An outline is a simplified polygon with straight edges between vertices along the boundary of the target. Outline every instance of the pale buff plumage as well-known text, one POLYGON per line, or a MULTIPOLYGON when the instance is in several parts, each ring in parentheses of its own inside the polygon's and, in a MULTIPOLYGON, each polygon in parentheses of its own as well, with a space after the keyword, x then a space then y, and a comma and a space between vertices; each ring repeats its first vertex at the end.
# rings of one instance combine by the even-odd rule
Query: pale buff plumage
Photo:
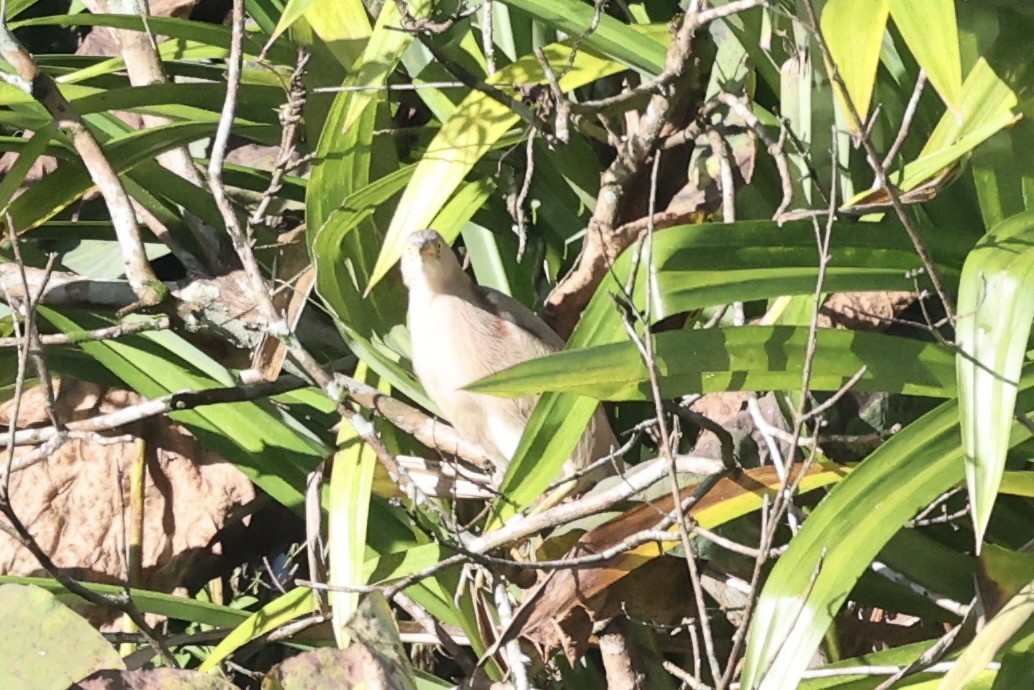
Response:
MULTIPOLYGON (((429 396, 449 422, 469 440, 482 446, 494 461, 499 478, 512 458, 538 396, 510 399, 461 390, 471 382, 524 361, 562 349, 564 341, 527 307, 498 291, 475 285, 463 270, 451 248, 436 231, 424 230, 410 234, 402 256, 403 278, 409 290, 408 317, 415 373, 429 396)), ((599 408, 564 470, 567 475, 610 453, 616 441, 603 409, 599 408)))

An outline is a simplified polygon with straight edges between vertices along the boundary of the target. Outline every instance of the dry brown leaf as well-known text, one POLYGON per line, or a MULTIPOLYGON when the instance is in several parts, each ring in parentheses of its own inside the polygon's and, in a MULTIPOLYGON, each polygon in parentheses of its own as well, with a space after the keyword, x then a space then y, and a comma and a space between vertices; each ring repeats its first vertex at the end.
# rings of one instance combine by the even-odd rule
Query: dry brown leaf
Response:
MULTIPOLYGON (((120 582, 126 577, 125 529, 130 520, 128 489, 130 466, 136 454, 135 440, 105 444, 73 439, 44 462, 12 474, 10 488, 12 506, 38 542, 59 567, 70 569, 75 576, 94 582, 120 582)), ((122 433, 143 433, 146 443, 147 478, 145 496, 142 587, 171 592, 205 561, 215 558, 210 543, 235 508, 254 500, 256 493, 252 483, 234 466, 200 444, 198 440, 181 427, 163 418, 134 429, 125 429, 122 433)), ((66 379, 60 383, 57 404, 58 419, 70 421, 107 413, 141 402, 137 394, 66 379)), ((11 575, 44 575, 32 554, 0 532, 0 573, 11 575)), ((42 392, 38 387, 23 395, 19 417, 19 428, 49 424, 42 392)), ((0 408, 0 422, 6 427, 12 406, 10 402, 0 408)), ((33 451, 32 447, 16 449, 15 459, 33 451)))
POLYGON ((916 300, 916 293, 908 291, 877 291, 873 292, 857 292, 835 293, 828 298, 820 309, 818 325, 821 329, 831 327, 854 330, 885 330, 890 324, 889 319, 896 317, 916 300))

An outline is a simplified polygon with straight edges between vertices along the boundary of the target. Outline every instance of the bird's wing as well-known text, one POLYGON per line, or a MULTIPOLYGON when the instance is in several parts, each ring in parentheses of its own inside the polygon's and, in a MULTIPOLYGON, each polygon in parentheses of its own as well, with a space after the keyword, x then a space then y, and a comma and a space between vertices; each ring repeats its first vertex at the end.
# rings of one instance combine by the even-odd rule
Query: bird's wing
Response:
POLYGON ((520 327, 548 345, 551 349, 559 351, 563 349, 565 344, 563 339, 554 331, 536 314, 518 301, 507 295, 492 288, 480 286, 476 286, 477 293, 484 301, 490 310, 499 317, 520 327))

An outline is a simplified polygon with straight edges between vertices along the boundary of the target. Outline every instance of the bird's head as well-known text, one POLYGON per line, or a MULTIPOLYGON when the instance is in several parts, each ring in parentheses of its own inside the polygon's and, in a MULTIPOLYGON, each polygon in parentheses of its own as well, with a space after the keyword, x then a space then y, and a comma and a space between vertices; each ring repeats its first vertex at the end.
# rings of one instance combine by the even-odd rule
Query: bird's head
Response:
POLYGON ((428 229, 413 232, 408 237, 402 253, 401 265, 404 282, 410 290, 417 288, 427 288, 436 292, 453 291, 468 280, 451 248, 440 234, 433 230, 428 229))

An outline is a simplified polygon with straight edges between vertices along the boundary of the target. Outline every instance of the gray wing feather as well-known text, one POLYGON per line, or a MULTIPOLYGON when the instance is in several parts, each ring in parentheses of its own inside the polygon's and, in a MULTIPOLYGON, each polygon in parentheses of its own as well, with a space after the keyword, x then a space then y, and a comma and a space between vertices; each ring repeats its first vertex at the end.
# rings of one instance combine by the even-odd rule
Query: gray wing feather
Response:
POLYGON ((562 350, 565 344, 563 339, 554 331, 536 314, 518 301, 507 295, 492 288, 480 286, 476 286, 476 291, 492 312, 501 318, 524 329, 555 350, 562 350))

